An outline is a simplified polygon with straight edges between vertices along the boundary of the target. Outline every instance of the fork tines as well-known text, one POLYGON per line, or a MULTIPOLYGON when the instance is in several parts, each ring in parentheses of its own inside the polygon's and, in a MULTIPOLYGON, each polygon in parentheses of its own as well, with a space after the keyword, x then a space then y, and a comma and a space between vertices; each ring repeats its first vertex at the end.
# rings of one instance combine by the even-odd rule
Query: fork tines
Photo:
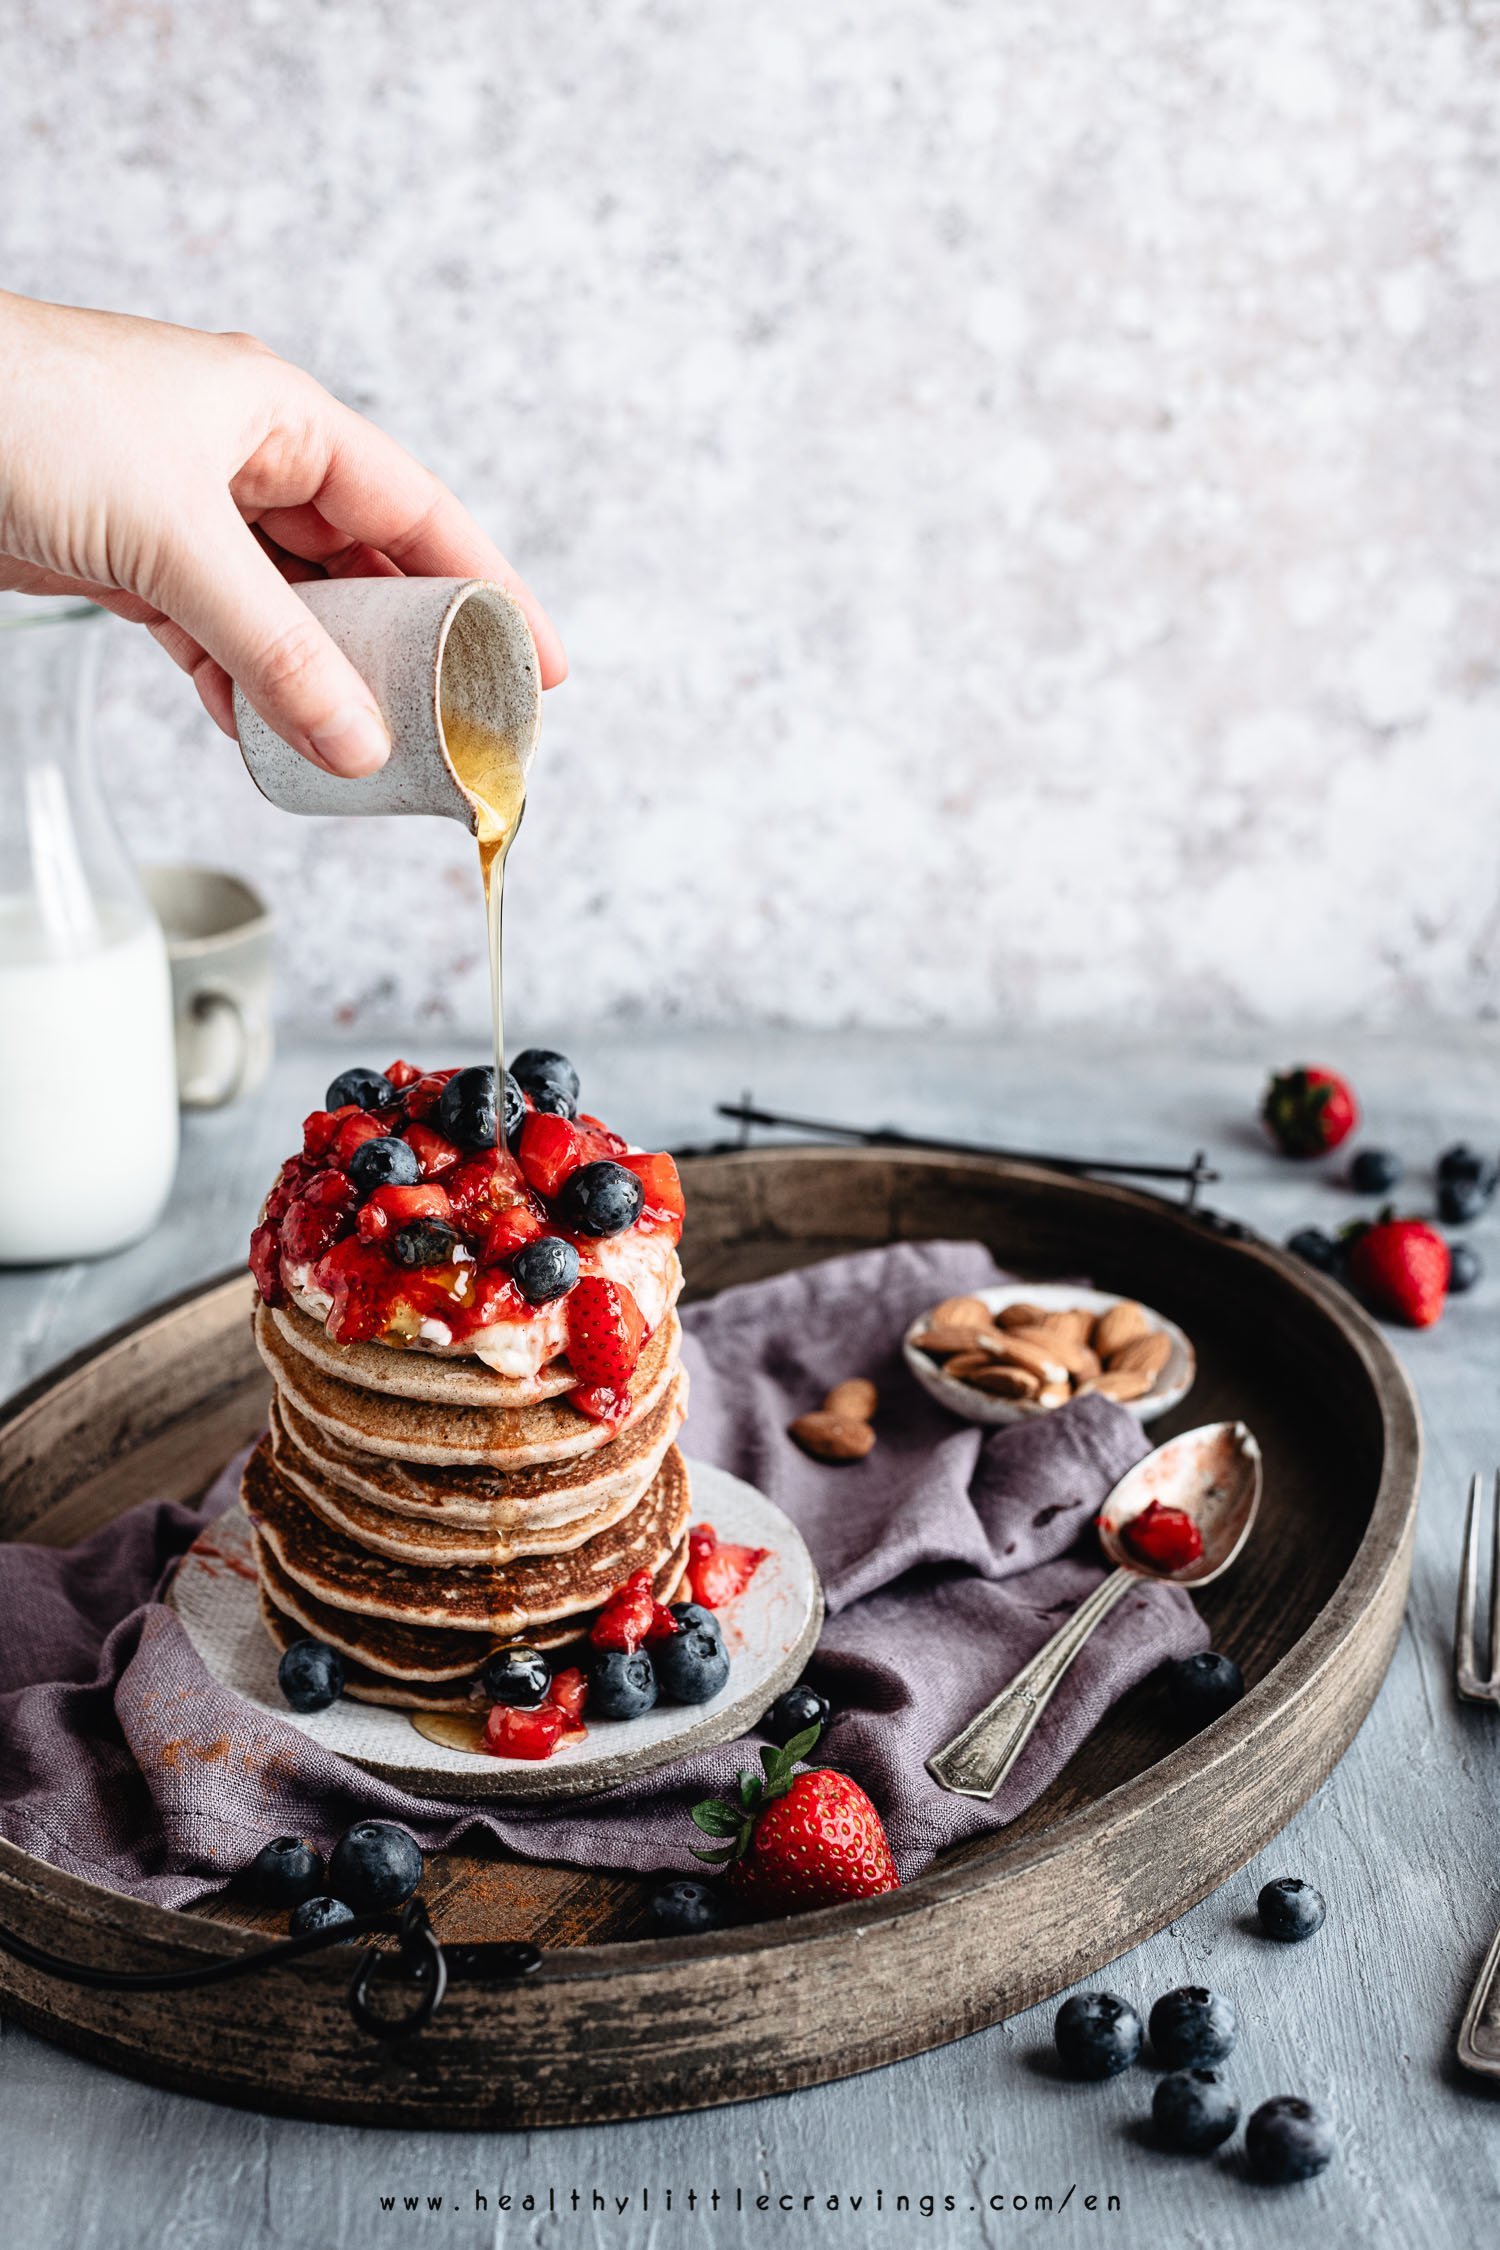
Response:
POLYGON ((1471 1701, 1500 1703, 1500 1470, 1494 1477, 1494 1512, 1486 1605, 1488 1620, 1488 1655, 1486 1668, 1481 1674, 1476 1661, 1476 1633, 1482 1520, 1484 1509, 1485 1479, 1478 1473, 1472 1478, 1466 1519, 1455 1632, 1455 1679, 1458 1696, 1471 1701))

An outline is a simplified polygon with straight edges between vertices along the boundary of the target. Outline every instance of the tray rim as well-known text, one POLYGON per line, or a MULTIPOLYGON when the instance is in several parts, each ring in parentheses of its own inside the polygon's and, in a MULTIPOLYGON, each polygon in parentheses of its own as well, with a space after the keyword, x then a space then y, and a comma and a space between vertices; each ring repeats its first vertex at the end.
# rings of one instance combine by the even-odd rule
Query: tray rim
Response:
MULTIPOLYGON (((1121 1183, 1071 1179, 1042 1167, 939 1150, 842 1148, 810 1143, 691 1151, 715 1162, 786 1160, 857 1166, 872 1161, 913 1173, 932 1166, 1128 1207, 1167 1225, 1187 1229, 1225 1254, 1269 1267, 1320 1310, 1358 1359, 1382 1422, 1382 1464, 1367 1523, 1347 1567, 1306 1629, 1205 1740, 1201 1733, 1041 1832, 1009 1843, 1004 1830, 882 1898, 679 1940, 634 1939, 553 1951, 528 1993, 576 1985, 618 1985, 716 1961, 776 1960, 949 1911, 1090 1841, 1098 1846, 1184 1791, 1232 1768, 1261 1734, 1285 1721, 1364 1624, 1380 1613, 1385 1625, 1370 1686, 1353 1723, 1269 1830, 1233 1844, 1222 1866, 1175 1905, 1175 1914, 1216 1888, 1275 1832, 1336 1765, 1379 1691, 1399 1629, 1416 1523, 1422 1452, 1420 1417, 1411 1381, 1379 1327, 1348 1294, 1250 1230, 1227 1233, 1178 1205, 1121 1183), (1393 1617, 1385 1617, 1400 1578, 1393 1617)), ((149 1953, 228 1957, 262 1942, 234 1926, 138 1900, 62 1870, 0 1837, 0 1899, 24 1897, 61 1908, 149 1953)), ((137 2074, 262 2109, 375 2122, 375 2105, 324 2103, 184 2079, 132 2047, 116 2053, 13 1994, 10 1962, 0 1955, 0 1997, 22 2022, 137 2074)), ((695 2108, 821 2082, 929 2048, 1010 2013, 981 2003, 958 2029, 907 2035, 876 2047, 850 2067, 832 2058, 812 2067, 765 2071, 756 2083, 728 2092, 699 2090, 644 2105, 628 2097, 587 2112, 592 2119, 695 2108)), ((187 1286, 81 1348, 0 1404, 0 1448, 27 1413, 104 1355, 220 1293, 251 1290, 248 1275, 233 1269, 187 1286)), ((323 1956, 290 1971, 302 1984, 341 1990, 348 1965, 323 1956)), ((382 2105, 382 2120, 397 2125, 434 2118, 397 2098, 382 2105)), ((1142 1941, 1144 1926, 1127 1934, 1114 1957, 1142 1941)), ((497 2118, 464 2116, 455 2122, 493 2127, 497 2118)), ((1033 2000, 1062 1986, 1043 1978, 1033 2000)), ((516 2116, 517 2123, 562 2121, 516 2116)))

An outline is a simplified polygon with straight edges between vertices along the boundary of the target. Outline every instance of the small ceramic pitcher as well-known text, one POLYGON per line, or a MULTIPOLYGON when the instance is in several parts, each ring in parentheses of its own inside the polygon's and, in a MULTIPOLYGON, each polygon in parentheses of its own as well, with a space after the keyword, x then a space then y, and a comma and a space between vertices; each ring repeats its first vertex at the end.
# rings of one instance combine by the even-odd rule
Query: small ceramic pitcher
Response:
POLYGON ((142 882, 165 935, 172 982, 178 1096, 184 1108, 222 1107, 257 1089, 272 1060, 272 923, 268 907, 248 883, 230 872, 192 865, 159 865, 140 868, 142 882))
POLYGON ((261 792, 283 810, 304 814, 437 814, 476 827, 475 803, 453 770, 443 719, 468 719, 502 737, 525 774, 534 758, 541 708, 540 669, 530 632, 519 604, 499 585, 479 580, 385 577, 301 582, 295 590, 371 688, 392 739, 391 757, 380 771, 357 778, 337 777, 314 766, 282 740, 235 689, 236 727, 245 763, 261 792))

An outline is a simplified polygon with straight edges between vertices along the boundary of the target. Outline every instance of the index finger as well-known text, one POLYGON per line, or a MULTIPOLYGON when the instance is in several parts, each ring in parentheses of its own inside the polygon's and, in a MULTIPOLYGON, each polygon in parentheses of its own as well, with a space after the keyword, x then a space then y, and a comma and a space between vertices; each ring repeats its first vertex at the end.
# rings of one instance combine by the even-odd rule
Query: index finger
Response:
MULTIPOLYGON (((448 488, 389 435, 327 394, 321 394, 326 453, 317 490, 297 496, 341 533, 387 556, 408 575, 475 577, 496 581, 513 594, 525 613, 537 650, 543 688, 554 686, 567 676, 567 659, 558 633, 530 588, 448 488)), ((259 517, 263 530, 276 539, 277 494, 267 490, 259 517)), ((243 480, 254 498, 255 470, 252 462, 243 480)))

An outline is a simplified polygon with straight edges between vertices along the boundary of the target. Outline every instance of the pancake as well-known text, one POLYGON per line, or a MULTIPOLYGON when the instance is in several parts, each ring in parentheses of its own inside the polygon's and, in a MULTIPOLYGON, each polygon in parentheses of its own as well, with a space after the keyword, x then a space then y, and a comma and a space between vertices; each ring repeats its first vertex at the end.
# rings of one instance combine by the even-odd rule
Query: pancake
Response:
POLYGON ((388 1397, 405 1398, 441 1406, 462 1405, 492 1409, 524 1406, 562 1395, 579 1380, 565 1359, 556 1360, 532 1377, 505 1377, 488 1369, 483 1362, 468 1356, 443 1356, 417 1348, 373 1342, 337 1343, 322 1325, 293 1303, 271 1309, 270 1316, 287 1344, 322 1372, 338 1380, 388 1397))
MULTIPOLYGON (((402 1702, 401 1688, 436 1700, 417 1707, 450 1708, 467 1706, 469 1687, 492 1653, 504 1645, 524 1645, 554 1652, 586 1636, 596 1611, 526 1633, 524 1643, 480 1633, 408 1626, 343 1612, 311 1595, 282 1572, 265 1542, 255 1539, 261 1571, 260 1608, 272 1636, 284 1649, 288 1639, 313 1635, 342 1653, 381 1693, 365 1692, 363 1700, 402 1702)), ((679 1599, 688 1564, 686 1535, 655 1577, 655 1595, 662 1601, 679 1599)))
POLYGON ((386 1514, 461 1527, 484 1535, 503 1536, 508 1529, 569 1524, 623 1492, 638 1496, 644 1482, 643 1463, 657 1461, 684 1418, 688 1393, 687 1371, 679 1366, 674 1383, 657 1404, 602 1449, 561 1462, 512 1470, 467 1466, 434 1469, 360 1452, 306 1418, 283 1392, 274 1397, 271 1426, 277 1466, 285 1466, 284 1452, 294 1452, 341 1492, 386 1514))
POLYGON ((506 1639, 597 1606, 636 1569, 658 1572, 681 1541, 690 1513, 689 1479, 679 1450, 671 1446, 652 1484, 628 1514, 569 1553, 524 1556, 503 1565, 421 1569, 362 1548, 327 1525, 275 1469, 268 1437, 254 1450, 244 1472, 241 1497, 261 1540, 287 1577, 334 1608, 405 1625, 455 1629, 506 1639))
MULTIPOLYGON (((306 1419, 355 1450, 420 1465, 490 1466, 510 1470, 537 1463, 562 1461, 600 1451, 621 1433, 583 1414, 563 1397, 512 1408, 445 1407, 406 1398, 389 1398, 329 1376, 289 1344, 282 1329, 262 1303, 252 1316, 255 1342, 276 1383, 306 1419)), ((682 1335, 674 1313, 647 1340, 629 1387, 631 1408, 621 1429, 627 1429, 659 1403, 672 1382, 682 1335)))
POLYGON ((524 1555, 570 1552, 629 1513, 653 1481, 681 1424, 686 1404, 678 1401, 685 1384, 680 1380, 648 1419, 653 1429, 649 1444, 633 1444, 634 1432, 623 1441, 632 1454, 622 1473, 606 1480, 607 1491, 591 1503, 586 1484, 581 1507, 565 1522, 537 1521, 516 1507, 517 1522, 487 1529, 460 1525, 430 1509, 422 1516, 394 1513, 348 1491, 287 1437, 277 1401, 273 1398, 270 1420, 273 1464, 278 1472, 332 1529, 364 1548, 422 1568, 502 1565, 524 1555))

